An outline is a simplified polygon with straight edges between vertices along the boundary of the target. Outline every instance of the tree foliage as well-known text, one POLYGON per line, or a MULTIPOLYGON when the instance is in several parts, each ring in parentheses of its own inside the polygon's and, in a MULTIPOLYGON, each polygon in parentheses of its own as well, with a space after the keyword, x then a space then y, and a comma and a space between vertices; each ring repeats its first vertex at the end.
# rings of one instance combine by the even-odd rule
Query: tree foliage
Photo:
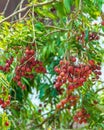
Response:
POLYGON ((104 82, 100 75, 104 72, 101 72, 101 67, 104 61, 103 57, 104 55, 104 50, 101 45, 100 39, 104 36, 104 20, 102 10, 103 0, 40 0, 40 2, 37 0, 28 0, 28 5, 18 10, 8 17, 0 16, 0 49, 1 53, 0 68, 0 104, 2 112, 0 114, 0 128, 6 130, 33 130, 38 128, 43 129, 47 128, 48 129, 72 129, 75 123, 80 124, 85 123, 84 128, 89 129, 101 129, 103 130, 104 126, 104 85, 103 87, 104 82), (36 90, 36 95, 40 101, 39 105, 33 103, 29 97, 30 94, 34 95, 36 90), (12 17, 12 19, 20 14, 26 9, 26 13, 23 17, 19 17, 16 21, 7 22, 8 19, 12 17), (95 22, 98 18, 102 18, 100 23, 95 22))

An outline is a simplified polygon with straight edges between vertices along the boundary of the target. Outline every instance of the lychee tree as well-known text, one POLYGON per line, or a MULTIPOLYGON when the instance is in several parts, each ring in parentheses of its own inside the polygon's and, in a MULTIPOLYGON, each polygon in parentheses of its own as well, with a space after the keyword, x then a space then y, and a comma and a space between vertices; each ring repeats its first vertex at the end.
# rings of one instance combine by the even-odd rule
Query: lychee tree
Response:
MULTIPOLYGON (((1 13, 0 20, 0 58, 1 56, 0 65, 0 105, 1 109, 0 116, 0 129, 9 130, 15 130, 54 129, 73 129, 75 125, 79 127, 81 123, 85 129, 99 129, 104 130, 104 82, 102 77, 104 72, 100 69, 103 66, 104 58, 103 59, 104 53, 103 43, 104 31, 104 21, 102 9, 102 5, 104 4, 104 0, 39 0, 28 0, 28 5, 22 8, 17 8, 14 13, 7 17, 4 17, 1 13), (35 93, 35 98, 30 100, 30 93, 33 97, 35 93), (20 15, 24 11, 26 11, 24 16, 20 15), (34 103, 34 100, 35 100, 40 103, 34 103), (8 22, 11 17, 12 20, 8 22), (101 19, 99 23, 98 18, 101 19), (18 18, 15 20, 16 16, 18 18)), ((18 7, 21 7, 22 2, 18 7)))

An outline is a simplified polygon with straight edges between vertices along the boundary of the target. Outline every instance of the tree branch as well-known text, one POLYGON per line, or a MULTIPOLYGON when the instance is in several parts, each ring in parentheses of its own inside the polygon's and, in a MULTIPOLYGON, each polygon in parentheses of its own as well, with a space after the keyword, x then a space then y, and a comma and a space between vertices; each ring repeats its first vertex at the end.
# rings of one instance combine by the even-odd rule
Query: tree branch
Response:
MULTIPOLYGON (((19 9, 21 10, 24 2, 24 0, 21 0, 19 9)), ((19 13, 19 19, 21 19, 21 13, 19 13)))
MULTIPOLYGON (((42 127, 43 124, 52 118, 53 119, 55 115, 53 113, 52 115, 43 120, 43 122, 42 122, 36 126, 33 127, 37 128, 42 127)), ((31 130, 29 129, 32 128, 32 124, 35 122, 33 120, 31 123, 27 125, 27 129, 31 130)))
POLYGON ((34 127, 36 128, 40 127, 46 122, 51 119, 53 119, 55 115, 54 114, 44 120, 43 122, 36 126, 34 127))
POLYGON ((32 5, 29 5, 13 13, 7 17, 2 20, 1 22, 0 20, 0 24, 1 24, 5 21, 18 14, 19 13, 20 13, 34 6, 34 8, 40 7, 46 5, 50 4, 56 1, 57 0, 52 0, 48 2, 44 2, 32 5))
POLYGON ((44 27, 49 28, 57 29, 63 31, 69 31, 69 29, 66 29, 54 26, 48 25, 44 27))
POLYGON ((54 30, 56 31, 49 32, 49 33, 44 36, 47 37, 47 36, 57 32, 64 32, 61 30, 54 30))
POLYGON ((104 87, 103 87, 99 89, 95 92, 96 95, 99 91, 104 90, 104 87))
POLYGON ((7 0, 7 2, 3 11, 3 14, 5 14, 5 10, 6 11, 9 4, 10 0, 7 0))
POLYGON ((104 37, 104 34, 100 32, 98 33, 99 35, 104 37))
MULTIPOLYGON (((55 117, 58 111, 61 111, 65 109, 66 108, 68 107, 65 107, 59 110, 55 110, 57 111, 53 110, 50 112, 55 111, 52 115, 43 120, 44 121, 39 124, 33 127, 36 128, 42 127, 42 125, 46 122, 51 119, 53 120, 55 117)), ((30 130, 31 127, 32 129, 32 124, 34 123, 34 119, 30 124, 27 124, 27 128, 29 128, 29 130, 30 130)), ((49 112, 48 111, 48 113, 49 113, 49 112)), ((47 113, 46 112, 46 114, 47 114, 47 113)))

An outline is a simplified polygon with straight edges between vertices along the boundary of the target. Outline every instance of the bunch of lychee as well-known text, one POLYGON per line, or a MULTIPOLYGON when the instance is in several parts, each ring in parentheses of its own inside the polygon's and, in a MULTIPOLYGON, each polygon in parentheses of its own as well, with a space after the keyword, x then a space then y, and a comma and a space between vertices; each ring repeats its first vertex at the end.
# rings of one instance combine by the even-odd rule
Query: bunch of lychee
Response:
POLYGON ((61 100, 56 106, 57 109, 65 108, 67 103, 69 103, 70 108, 71 106, 75 106, 77 102, 77 101, 79 98, 79 96, 77 95, 71 95, 66 98, 61 100))
POLYGON ((69 90, 73 90, 72 91, 76 88, 81 87, 84 83, 85 82, 86 82, 90 75, 93 73, 95 74, 95 79, 97 79, 100 77, 98 76, 102 74, 101 73, 100 69, 101 69, 100 65, 94 63, 96 62, 94 60, 90 60, 89 59, 88 64, 80 64, 76 65, 75 62, 76 62, 76 58, 75 57, 71 57, 70 60, 71 61, 61 60, 59 66, 56 66, 54 69, 55 71, 58 75, 56 79, 55 86, 57 90, 61 90, 59 89, 64 85, 62 84, 66 84, 67 85, 67 89, 69 90))
POLYGON ((6 60, 5 66, 0 66, 0 70, 2 70, 4 72, 9 72, 10 71, 10 67, 14 59, 12 56, 10 59, 6 60))
POLYGON ((87 123, 87 121, 90 117, 90 113, 89 115, 83 107, 81 110, 77 111, 73 118, 75 122, 80 123, 78 124, 87 123))
MULTIPOLYGON (((88 40, 91 41, 95 40, 99 40, 99 37, 97 33, 95 32, 90 32, 88 35, 88 40)), ((85 32, 82 32, 81 35, 77 36, 76 35, 76 40, 82 43, 84 43, 86 39, 86 37, 85 32)))
POLYGON ((10 105, 10 101, 11 97, 9 94, 8 99, 4 100, 1 98, 0 99, 0 104, 3 109, 4 109, 10 105))
POLYGON ((101 70, 100 72, 101 68, 100 65, 94 62, 96 61, 92 60, 89 60, 87 64, 78 63, 76 62, 76 58, 73 56, 72 56, 68 59, 70 60, 61 60, 58 66, 57 65, 54 69, 57 74, 57 77, 54 85, 57 91, 60 92, 60 90, 62 95, 62 89, 66 94, 66 99, 60 101, 60 102, 57 106, 57 108, 61 108, 64 105, 69 102, 71 105, 71 100, 68 99, 70 99, 69 96, 72 96, 72 92, 79 87, 83 86, 85 82, 89 79, 90 75, 93 74, 94 76, 92 81, 99 79, 100 74, 101 76, 101 70))
POLYGON ((26 84, 25 86, 22 82, 22 77, 28 78, 30 79, 34 79, 34 73, 46 73, 46 69, 44 67, 42 62, 37 60, 36 61, 35 55, 35 51, 32 49, 28 47, 27 47, 25 51, 24 55, 21 59, 19 65, 18 64, 15 70, 15 74, 14 81, 16 81, 18 86, 22 88, 23 90, 26 89, 26 84))

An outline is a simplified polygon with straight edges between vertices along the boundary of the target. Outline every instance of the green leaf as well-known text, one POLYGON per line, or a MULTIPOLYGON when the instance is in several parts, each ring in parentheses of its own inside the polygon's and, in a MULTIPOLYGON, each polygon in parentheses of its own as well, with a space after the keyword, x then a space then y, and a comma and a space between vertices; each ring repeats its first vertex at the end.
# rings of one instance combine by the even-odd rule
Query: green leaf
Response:
POLYGON ((56 16, 52 13, 47 10, 45 10, 37 9, 38 14, 39 14, 45 17, 47 16, 48 17, 52 19, 56 19, 56 16), (46 15, 46 14, 47 14, 48 15, 46 15))
MULTIPOLYGON (((2 118, 0 114, 0 126, 3 126, 2 125, 2 118)), ((2 127, 0 127, 0 128, 1 128, 2 127)))
POLYGON ((6 87, 9 87, 10 86, 8 80, 7 82, 7 77, 2 73, 0 73, 0 85, 2 85, 6 87))
POLYGON ((102 26, 102 30, 104 33, 104 26, 102 26))
POLYGON ((44 29, 44 25, 43 24, 39 22, 40 23, 36 23, 35 26, 36 29, 40 30, 44 29))
POLYGON ((62 2, 58 3, 56 5, 57 12, 57 16, 61 18, 62 17, 66 15, 66 11, 62 2))
POLYGON ((39 98, 42 100, 44 100, 45 93, 49 87, 47 84, 43 84, 41 85, 40 86, 40 91, 39 98))
POLYGON ((104 105, 96 104, 96 108, 97 108, 102 112, 104 113, 104 105))
POLYGON ((69 13, 70 12, 71 0, 64 0, 63 3, 64 1, 64 5, 66 9, 67 13, 69 13))
POLYGON ((77 9, 79 6, 79 0, 75 0, 75 5, 77 9))
POLYGON ((89 36, 89 33, 87 28, 85 31, 85 40, 88 41, 89 39, 88 40, 89 36))
POLYGON ((30 84, 28 80, 26 78, 22 77, 22 79, 26 84, 30 86, 30 84))

